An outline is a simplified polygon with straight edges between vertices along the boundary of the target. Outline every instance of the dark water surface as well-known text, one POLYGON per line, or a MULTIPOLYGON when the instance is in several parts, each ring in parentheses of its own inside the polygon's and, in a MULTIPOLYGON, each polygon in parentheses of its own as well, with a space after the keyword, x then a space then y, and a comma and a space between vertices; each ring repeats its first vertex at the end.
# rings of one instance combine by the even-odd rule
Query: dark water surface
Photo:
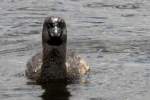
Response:
POLYGON ((1 0, 0 3, 0 100, 59 100, 128 100, 150 100, 150 0, 77 0, 1 0), (31 84, 27 84, 28 80, 25 78, 24 73, 26 63, 31 56, 41 49, 41 36, 42 24, 45 17, 50 15, 54 15, 63 17, 66 20, 68 29, 68 47, 73 49, 84 57, 89 63, 91 67, 91 72, 88 81, 74 84, 52 84, 48 86, 43 86, 31 84))

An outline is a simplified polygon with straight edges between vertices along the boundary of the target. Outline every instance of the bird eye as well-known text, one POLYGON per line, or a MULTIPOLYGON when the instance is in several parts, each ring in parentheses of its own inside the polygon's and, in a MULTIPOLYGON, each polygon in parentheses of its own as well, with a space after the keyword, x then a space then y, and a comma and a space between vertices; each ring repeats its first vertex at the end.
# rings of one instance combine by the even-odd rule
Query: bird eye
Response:
POLYGON ((58 27, 63 28, 64 27, 64 23, 60 22, 58 23, 58 27))
POLYGON ((54 24, 52 23, 48 23, 47 27, 48 25, 48 28, 53 28, 54 26, 54 24))

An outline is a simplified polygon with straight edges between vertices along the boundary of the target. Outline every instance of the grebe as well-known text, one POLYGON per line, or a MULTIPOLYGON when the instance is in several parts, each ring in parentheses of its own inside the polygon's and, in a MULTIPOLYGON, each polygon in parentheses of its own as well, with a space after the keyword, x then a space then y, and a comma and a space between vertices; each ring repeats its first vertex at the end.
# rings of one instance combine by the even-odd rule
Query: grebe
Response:
POLYGON ((47 17, 44 22, 43 26, 42 35, 42 47, 43 47, 42 51, 38 53, 29 60, 27 64, 27 68, 25 72, 27 77, 32 80, 34 81, 41 82, 47 82, 53 80, 73 80, 81 77, 86 74, 89 70, 89 67, 85 60, 83 59, 78 55, 77 55, 69 50, 67 50, 67 30, 65 21, 61 18, 52 16, 54 17, 47 17))

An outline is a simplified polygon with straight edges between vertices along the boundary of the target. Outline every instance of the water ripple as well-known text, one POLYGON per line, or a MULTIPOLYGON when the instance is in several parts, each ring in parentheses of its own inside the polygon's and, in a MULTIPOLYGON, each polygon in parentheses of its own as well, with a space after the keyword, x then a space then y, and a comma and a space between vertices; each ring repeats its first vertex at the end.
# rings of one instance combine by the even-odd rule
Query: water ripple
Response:
POLYGON ((149 100, 150 96, 149 94, 150 80, 150 33, 150 25, 149 20, 150 13, 149 0, 1 0, 0 7, 0 77, 0 99, 3 100, 42 100, 46 100, 59 98, 67 100, 140 100, 149 100), (36 52, 41 50, 41 37, 42 25, 45 17, 50 15, 63 17, 66 21, 68 29, 68 48, 78 53, 86 59, 91 67, 89 78, 87 84, 81 83, 70 84, 66 85, 52 84, 50 86, 42 87, 36 84, 29 84, 23 74, 25 69, 26 63, 36 52))
POLYGON ((139 9, 140 8, 140 4, 136 3, 135 4, 127 3, 129 4, 119 5, 114 6, 119 9, 139 9))
POLYGON ((92 8, 111 8, 124 9, 139 9, 140 8, 140 4, 138 3, 133 3, 135 4, 130 3, 122 4, 123 5, 114 4, 110 4, 100 3, 95 2, 87 4, 86 3, 85 7, 92 8))

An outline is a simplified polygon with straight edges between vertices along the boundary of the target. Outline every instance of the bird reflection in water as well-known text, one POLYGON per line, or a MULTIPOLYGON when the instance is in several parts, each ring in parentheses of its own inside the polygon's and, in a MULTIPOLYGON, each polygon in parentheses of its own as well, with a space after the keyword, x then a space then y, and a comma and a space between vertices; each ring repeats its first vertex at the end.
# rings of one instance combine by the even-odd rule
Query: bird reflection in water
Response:
POLYGON ((69 91, 67 89, 67 85, 70 84, 66 82, 62 82, 56 81, 57 82, 52 82, 44 84, 42 84, 42 88, 45 90, 41 97, 44 99, 42 100, 69 100, 70 95, 71 96, 69 91))

